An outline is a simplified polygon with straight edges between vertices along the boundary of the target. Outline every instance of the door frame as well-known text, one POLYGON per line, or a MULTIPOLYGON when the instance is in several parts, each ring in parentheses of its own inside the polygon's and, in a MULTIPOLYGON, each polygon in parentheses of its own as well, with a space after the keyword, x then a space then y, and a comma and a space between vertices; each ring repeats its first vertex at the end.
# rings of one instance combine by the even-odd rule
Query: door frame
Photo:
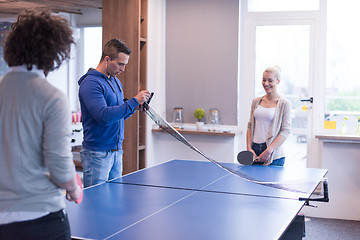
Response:
MULTIPOLYGON (((309 60, 309 83, 308 83, 309 97, 314 97, 314 102, 311 110, 308 115, 307 148, 307 167, 321 167, 319 142, 315 137, 316 134, 322 131, 324 120, 325 75, 326 71, 326 60, 325 56, 326 50, 326 0, 320 0, 320 4, 319 11, 277 12, 247 12, 247 1, 241 1, 240 28, 239 47, 240 45, 239 58, 239 78, 243 80, 239 82, 239 113, 249 112, 251 102, 255 94, 255 36, 255 32, 256 26, 279 25, 310 25, 309 60)), ((248 120, 249 114, 241 114, 239 118, 239 124, 244 125, 248 120)))

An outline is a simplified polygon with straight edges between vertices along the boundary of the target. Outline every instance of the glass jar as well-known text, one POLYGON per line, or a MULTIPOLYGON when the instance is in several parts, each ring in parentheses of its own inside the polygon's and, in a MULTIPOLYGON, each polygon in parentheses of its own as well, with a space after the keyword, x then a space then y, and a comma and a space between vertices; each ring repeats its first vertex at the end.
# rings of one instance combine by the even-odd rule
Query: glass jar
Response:
POLYGON ((209 111, 208 124, 213 125, 220 125, 220 113, 218 109, 216 108, 211 108, 209 111))
POLYGON ((183 108, 181 107, 175 107, 172 114, 172 122, 176 124, 183 123, 183 108))

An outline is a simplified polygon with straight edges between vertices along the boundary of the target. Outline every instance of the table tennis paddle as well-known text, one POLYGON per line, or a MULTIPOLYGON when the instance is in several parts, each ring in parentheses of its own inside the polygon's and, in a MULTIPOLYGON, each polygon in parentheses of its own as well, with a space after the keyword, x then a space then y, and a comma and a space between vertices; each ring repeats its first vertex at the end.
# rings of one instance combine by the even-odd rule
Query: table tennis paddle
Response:
MULTIPOLYGON (((77 183, 80 187, 82 189, 83 189, 82 184, 82 183, 81 179, 78 173, 76 173, 77 183)), ((82 202, 83 198, 83 192, 82 190, 81 195, 75 202, 79 204, 82 202)))
MULTIPOLYGON (((77 184, 81 189, 81 190, 83 189, 82 184, 81 178, 80 177, 78 173, 76 173, 76 180, 77 184)), ((83 198, 83 191, 81 191, 81 195, 80 195, 79 199, 78 199, 74 202, 80 204, 82 202, 83 198)), ((65 193, 66 199, 68 199, 70 202, 71 198, 71 197, 69 193, 65 193)))
POLYGON ((238 153, 237 158, 238 162, 243 165, 249 165, 253 164, 254 160, 255 160, 252 152, 248 151, 242 151, 238 153))

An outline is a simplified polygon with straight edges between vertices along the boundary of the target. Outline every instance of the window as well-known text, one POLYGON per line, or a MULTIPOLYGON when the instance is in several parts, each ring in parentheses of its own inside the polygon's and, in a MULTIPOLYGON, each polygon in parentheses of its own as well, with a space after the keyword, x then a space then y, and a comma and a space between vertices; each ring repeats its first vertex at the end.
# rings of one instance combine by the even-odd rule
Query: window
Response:
POLYGON ((87 27, 85 28, 84 29, 84 73, 87 72, 89 68, 96 68, 100 60, 102 52, 102 27, 87 27))
POLYGON ((6 32, 9 31, 12 23, 8 22, 0 22, 0 76, 2 76, 9 71, 10 68, 8 66, 3 57, 3 46, 5 38, 6 32))
MULTIPOLYGON (((256 63, 255 70, 258 80, 262 68, 269 64, 268 56, 272 57, 275 64, 280 66, 285 72, 297 73, 289 79, 301 84, 309 78, 310 82, 308 94, 304 94, 304 99, 314 97, 314 105, 308 104, 309 110, 314 106, 318 113, 325 114, 320 118, 316 115, 312 115, 313 133, 330 133, 351 135, 355 133, 360 116, 360 83, 358 76, 360 49, 360 31, 358 25, 360 18, 358 11, 360 7, 360 1, 346 0, 342 1, 334 0, 248 0, 244 6, 250 14, 244 14, 256 27, 256 63), (306 38, 308 33, 312 34, 309 39, 315 44, 310 45, 310 70, 307 74, 306 69, 293 69, 296 65, 305 67, 307 57, 299 46, 285 50, 287 43, 293 41, 295 45, 294 39, 286 39, 286 35, 292 36, 292 29, 296 29, 299 42, 306 38), (296 28, 290 26, 295 19, 303 19, 306 23, 313 24, 310 30, 302 29, 301 22, 296 28), (284 52, 294 56, 290 63, 285 60, 284 52), (267 37, 272 34, 265 31, 273 31, 273 36, 282 36, 272 39, 267 37), (343 125, 347 126, 345 131, 341 131, 343 125), (292 11, 297 11, 296 15, 292 11), (288 26, 291 30, 286 29, 288 26), (297 77, 302 80, 298 81, 297 77)), ((261 94, 261 85, 256 85, 255 95, 261 94)), ((281 94, 286 94, 285 89, 281 89, 281 94)), ((292 101, 294 106, 302 104, 292 101)), ((296 126, 296 120, 293 125, 296 126)))
POLYGON ((296 0, 249 0, 248 3, 248 11, 251 12, 260 12, 281 11, 300 11, 319 10, 319 0, 300 0, 302 1, 296 0))
POLYGON ((327 0, 327 41, 326 74, 325 109, 325 120, 336 121, 336 128, 338 133, 344 123, 346 130, 341 132, 343 134, 354 134, 357 122, 360 115, 360 86, 359 75, 360 37, 360 32, 358 24, 360 21, 360 16, 357 12, 360 7, 360 1, 348 0, 339 1, 335 0, 327 0))
POLYGON ((292 105, 292 121, 293 133, 300 132, 305 132, 301 129, 307 127, 307 113, 301 110, 301 104, 300 99, 308 97, 309 55, 309 51, 310 27, 306 25, 269 25, 265 26, 256 26, 255 59, 255 97, 264 96, 264 90, 262 84, 263 71, 268 67, 276 65, 281 68, 281 83, 278 88, 279 93, 290 101, 292 105))

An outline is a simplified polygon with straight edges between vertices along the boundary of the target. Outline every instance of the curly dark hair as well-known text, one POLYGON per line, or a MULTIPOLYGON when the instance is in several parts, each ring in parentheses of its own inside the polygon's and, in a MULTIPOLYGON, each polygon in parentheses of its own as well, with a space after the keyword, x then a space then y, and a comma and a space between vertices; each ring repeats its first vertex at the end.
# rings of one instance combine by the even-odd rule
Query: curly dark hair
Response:
POLYGON ((16 22, 11 26, 11 30, 6 37, 4 47, 4 58, 10 67, 26 64, 28 70, 32 70, 32 64, 43 70, 46 75, 50 72, 60 67, 63 61, 70 58, 71 45, 74 41, 72 35, 72 31, 66 19, 60 16, 51 14, 49 10, 41 10, 29 9, 31 10, 26 10, 19 14, 16 22))

